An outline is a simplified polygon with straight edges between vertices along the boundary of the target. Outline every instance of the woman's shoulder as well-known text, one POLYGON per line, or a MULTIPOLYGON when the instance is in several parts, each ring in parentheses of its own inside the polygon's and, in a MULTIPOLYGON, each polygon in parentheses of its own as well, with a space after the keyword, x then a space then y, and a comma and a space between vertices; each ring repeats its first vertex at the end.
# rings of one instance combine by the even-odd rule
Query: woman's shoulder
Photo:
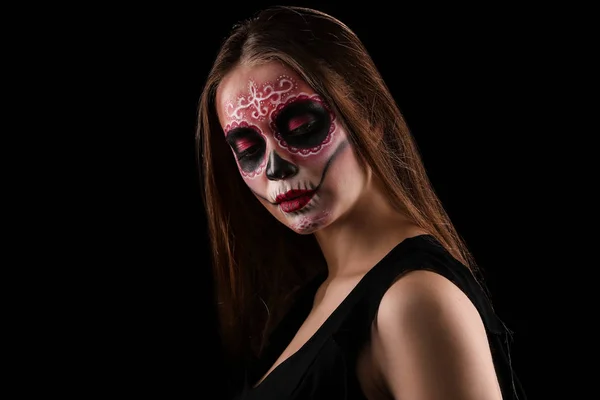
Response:
POLYGON ((464 292, 442 275, 426 270, 414 270, 392 284, 382 297, 372 330, 373 358, 381 368, 383 376, 389 377, 387 384, 393 394, 402 397, 413 391, 431 393, 432 397, 444 392, 464 393, 465 398, 475 394, 499 392, 494 373, 494 366, 483 321, 477 309, 464 292), (395 373, 398 360, 413 367, 410 374, 395 373))
POLYGON ((405 273, 388 287, 382 296, 378 309, 377 320, 384 325, 404 317, 411 319, 417 317, 432 323, 443 323, 453 319, 446 317, 459 316, 476 320, 480 318, 475 306, 466 293, 454 283, 439 273, 426 269, 415 269, 405 273))
POLYGON ((371 305, 376 313, 387 314, 386 308, 408 307, 425 308, 431 312, 453 312, 465 307, 468 315, 470 309, 479 312, 473 316, 482 318, 487 330, 494 333, 505 333, 505 328, 494 311, 488 291, 482 279, 478 279, 470 269, 451 255, 433 235, 423 234, 408 239, 404 244, 404 250, 395 257, 391 257, 387 264, 373 281, 371 305), (443 307, 458 307, 458 309, 447 309, 443 307))
MULTIPOLYGON (((511 334, 494 310, 489 296, 484 286, 467 267, 456 260, 431 236, 423 236, 413 241, 410 252, 390 263, 391 278, 378 282, 380 293, 375 300, 372 322, 371 339, 379 351, 380 362, 384 365, 393 359, 412 359, 425 362, 430 358, 432 362, 426 365, 455 365, 457 371, 466 366, 472 371, 490 370, 481 364, 483 354, 487 360, 484 364, 490 365, 491 359, 495 366, 503 395, 511 399, 516 392, 522 393, 522 389, 510 363, 510 351, 504 344, 511 334), (490 359, 490 347, 494 356, 490 359)), ((447 378, 458 383, 461 376, 478 376, 478 381, 489 381, 492 375, 464 374, 447 378)), ((465 381, 463 387, 469 387, 470 383, 465 381)), ((437 375, 427 372, 428 377, 437 375)))
MULTIPOLYGON (((433 323, 433 317, 442 318, 453 314, 468 316, 475 319, 480 318, 475 304, 480 295, 477 290, 473 290, 477 282, 469 269, 453 257, 432 234, 420 234, 407 239, 404 253, 389 263, 387 276, 378 282, 379 290, 377 313, 377 321, 385 326, 392 320, 399 318, 418 315, 433 323)), ((436 323, 442 323, 441 319, 436 323)))

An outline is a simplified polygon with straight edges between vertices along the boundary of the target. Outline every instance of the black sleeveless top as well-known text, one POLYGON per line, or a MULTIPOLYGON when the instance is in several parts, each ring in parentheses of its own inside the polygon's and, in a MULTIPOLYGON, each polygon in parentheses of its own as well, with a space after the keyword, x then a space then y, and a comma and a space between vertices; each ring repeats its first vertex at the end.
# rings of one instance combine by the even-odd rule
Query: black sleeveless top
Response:
POLYGON ((318 399, 335 400, 366 399, 361 389, 355 371, 357 356, 369 337, 370 329, 380 302, 385 292, 400 274, 415 270, 429 270, 442 275, 458 286, 470 299, 479 311, 486 329, 496 370, 504 400, 513 399, 526 400, 526 396, 511 366, 509 349, 510 337, 509 333, 493 310, 487 296, 468 269, 451 256, 432 235, 422 235, 404 240, 397 245, 363 277, 326 321, 302 347, 277 367, 258 386, 252 387, 268 370, 287 346, 311 310, 315 292, 326 277, 319 276, 303 288, 293 306, 270 337, 268 345, 263 355, 247 373, 246 386, 234 399, 239 400, 267 400, 318 399))

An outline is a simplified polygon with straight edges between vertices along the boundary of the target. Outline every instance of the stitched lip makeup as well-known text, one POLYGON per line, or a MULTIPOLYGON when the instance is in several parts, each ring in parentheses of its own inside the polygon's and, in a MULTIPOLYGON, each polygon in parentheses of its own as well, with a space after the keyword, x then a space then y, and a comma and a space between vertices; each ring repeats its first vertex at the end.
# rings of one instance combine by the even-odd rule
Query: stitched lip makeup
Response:
POLYGON ((307 205, 310 201, 316 192, 316 190, 291 190, 287 192, 282 194, 281 194, 276 197, 275 201, 279 206, 283 212, 289 213, 297 211, 301 209, 307 205))

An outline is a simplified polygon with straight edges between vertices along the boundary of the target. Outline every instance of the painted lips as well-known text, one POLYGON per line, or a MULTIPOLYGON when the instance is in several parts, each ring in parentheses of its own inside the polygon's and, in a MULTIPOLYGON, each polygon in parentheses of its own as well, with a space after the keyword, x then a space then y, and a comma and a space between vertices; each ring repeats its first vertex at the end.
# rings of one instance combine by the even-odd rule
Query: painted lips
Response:
POLYGON ((275 201, 284 212, 289 213, 300 210, 310 202, 316 191, 314 190, 291 190, 283 194, 277 196, 275 201))

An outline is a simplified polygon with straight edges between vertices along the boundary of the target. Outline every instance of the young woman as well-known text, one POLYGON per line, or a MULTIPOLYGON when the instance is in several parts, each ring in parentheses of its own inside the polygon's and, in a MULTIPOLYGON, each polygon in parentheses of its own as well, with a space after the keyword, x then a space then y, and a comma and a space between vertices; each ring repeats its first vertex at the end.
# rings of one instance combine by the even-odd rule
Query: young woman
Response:
POLYGON ((267 9, 235 27, 217 55, 200 100, 197 138, 202 167, 222 336, 230 365, 239 365, 244 377, 235 398, 252 399, 328 399, 481 400, 526 398, 511 366, 507 332, 492 307, 476 273, 475 263, 435 194, 403 116, 362 43, 350 29, 335 18, 317 10, 280 6, 267 9))

